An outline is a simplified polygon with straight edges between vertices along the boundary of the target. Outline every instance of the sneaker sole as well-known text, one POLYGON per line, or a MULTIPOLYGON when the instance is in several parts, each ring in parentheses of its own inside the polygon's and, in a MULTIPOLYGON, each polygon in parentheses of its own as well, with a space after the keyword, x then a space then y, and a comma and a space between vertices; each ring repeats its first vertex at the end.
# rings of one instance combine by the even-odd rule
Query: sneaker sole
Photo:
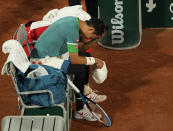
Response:
POLYGON ((97 119, 91 120, 93 119, 89 119, 79 116, 75 115, 77 116, 74 116, 74 118, 79 119, 83 119, 89 121, 97 121, 97 119))

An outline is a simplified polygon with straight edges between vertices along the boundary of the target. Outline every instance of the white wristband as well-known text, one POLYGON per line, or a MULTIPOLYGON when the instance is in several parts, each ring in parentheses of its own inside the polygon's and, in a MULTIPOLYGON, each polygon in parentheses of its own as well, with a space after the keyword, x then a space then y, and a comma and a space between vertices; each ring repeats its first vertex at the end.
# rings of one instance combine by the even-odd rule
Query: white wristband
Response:
POLYGON ((92 57, 86 57, 86 61, 87 61, 86 65, 91 65, 95 64, 95 59, 92 57))

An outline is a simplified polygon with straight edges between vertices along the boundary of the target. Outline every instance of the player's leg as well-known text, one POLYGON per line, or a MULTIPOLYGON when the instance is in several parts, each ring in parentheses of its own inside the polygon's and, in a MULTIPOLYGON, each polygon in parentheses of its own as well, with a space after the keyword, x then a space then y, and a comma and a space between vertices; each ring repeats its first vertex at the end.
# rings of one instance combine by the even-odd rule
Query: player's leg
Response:
MULTIPOLYGON (((74 78, 73 82, 75 86, 79 89, 82 94, 83 94, 84 88, 84 84, 85 86, 88 82, 89 72, 89 67, 85 65, 80 65, 70 64, 68 68, 68 74, 74 74, 74 78)), ((90 121, 96 121, 96 117, 95 119, 93 116, 87 108, 84 108, 84 105, 82 100, 78 94, 74 94, 76 95, 76 110, 74 114, 74 117, 78 119, 84 119, 90 121)))
MULTIPOLYGON (((107 98, 107 97, 108 96, 104 95, 97 94, 95 90, 92 90, 90 86, 88 81, 89 81, 89 72, 90 68, 91 67, 87 66, 86 67, 88 71, 86 72, 88 73, 87 76, 88 78, 86 78, 87 82, 86 80, 87 84, 84 85, 84 95, 93 101, 95 101, 97 103, 105 101, 107 98)), ((79 52, 79 55, 82 56, 91 57, 90 53, 84 52, 79 52)))

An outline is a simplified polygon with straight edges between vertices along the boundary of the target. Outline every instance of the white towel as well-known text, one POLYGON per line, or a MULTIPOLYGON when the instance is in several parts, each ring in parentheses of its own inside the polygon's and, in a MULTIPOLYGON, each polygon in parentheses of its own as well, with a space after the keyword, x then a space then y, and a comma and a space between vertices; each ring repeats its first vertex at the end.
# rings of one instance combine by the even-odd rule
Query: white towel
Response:
POLYGON ((95 69, 92 73, 92 77, 94 81, 98 84, 100 84, 104 82, 106 80, 108 71, 106 65, 105 61, 104 64, 102 68, 100 69, 95 69))
POLYGON ((31 30, 36 29, 42 27, 48 26, 52 24, 51 22, 47 21, 38 21, 34 22, 31 24, 29 34, 31 30))
POLYGON ((30 63, 24 50, 20 43, 16 40, 9 40, 5 42, 4 42, 2 46, 2 49, 3 53, 7 54, 8 52, 9 54, 9 55, 2 69, 1 73, 2 75, 7 73, 8 74, 7 66, 11 61, 15 66, 15 67, 24 73, 25 73, 31 63, 30 63))
POLYGON ((58 20, 64 17, 68 16, 72 16, 77 17, 81 20, 85 21, 91 19, 91 17, 88 13, 83 10, 81 5, 74 5, 76 6, 71 6, 65 7, 61 9, 57 10, 55 9, 48 12, 43 18, 44 21, 48 21, 52 23, 53 23, 58 20))
POLYGON ((44 21, 48 21, 56 17, 57 15, 58 17, 59 11, 58 9, 52 9, 54 10, 50 10, 43 18, 44 21))
POLYGON ((37 21, 32 23, 30 29, 30 31, 37 28, 51 25, 52 24, 56 21, 64 17, 71 16, 78 17, 80 20, 85 21, 91 19, 91 17, 88 13, 83 10, 81 5, 76 5, 74 6, 64 7, 64 8, 57 10, 59 9, 55 9, 51 10, 44 16, 42 21, 37 21))

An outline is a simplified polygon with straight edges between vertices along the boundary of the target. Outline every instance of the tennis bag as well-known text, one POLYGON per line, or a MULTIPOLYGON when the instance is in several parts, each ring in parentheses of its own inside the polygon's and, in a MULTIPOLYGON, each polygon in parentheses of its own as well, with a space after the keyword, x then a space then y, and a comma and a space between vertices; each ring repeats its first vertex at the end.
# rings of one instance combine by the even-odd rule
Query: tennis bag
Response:
MULTIPOLYGON (((67 79, 65 74, 60 70, 49 66, 44 65, 40 65, 32 64, 34 65, 30 65, 29 69, 30 70, 25 73, 20 72, 22 71, 18 71, 16 74, 17 84, 20 92, 32 91, 45 90, 49 90, 53 93, 54 103, 57 104, 61 103, 66 101, 66 95, 67 79), (28 78, 27 75, 30 71, 36 70, 38 67, 39 66, 40 66, 44 68, 47 72, 49 74, 41 76, 32 78, 28 78)), ((48 107, 52 105, 51 97, 50 97, 49 93, 40 93, 38 94, 26 95, 22 95, 22 98, 25 104, 38 105, 48 107)))

